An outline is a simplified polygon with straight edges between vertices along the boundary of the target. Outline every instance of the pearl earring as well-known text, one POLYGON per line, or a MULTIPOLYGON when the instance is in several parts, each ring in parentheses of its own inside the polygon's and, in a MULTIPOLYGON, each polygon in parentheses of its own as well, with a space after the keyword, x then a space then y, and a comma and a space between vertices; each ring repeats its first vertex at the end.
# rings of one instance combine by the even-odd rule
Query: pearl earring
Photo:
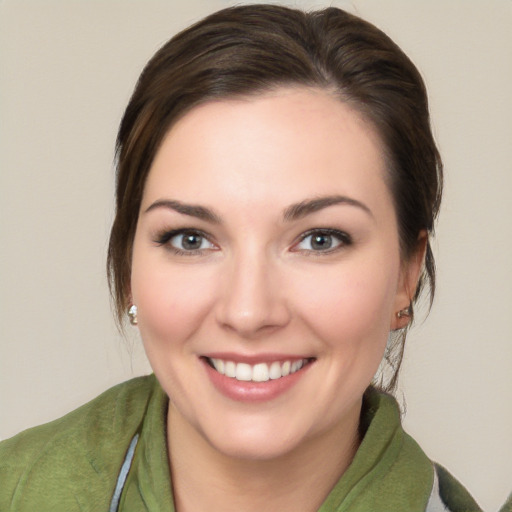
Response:
POLYGON ((137 307, 136 305, 132 305, 129 309, 128 311, 128 315, 130 322, 132 325, 136 325, 138 324, 137 315, 137 307))
POLYGON ((397 318, 401 319, 402 318, 411 316, 411 307, 409 306, 401 310, 396 313, 397 318))

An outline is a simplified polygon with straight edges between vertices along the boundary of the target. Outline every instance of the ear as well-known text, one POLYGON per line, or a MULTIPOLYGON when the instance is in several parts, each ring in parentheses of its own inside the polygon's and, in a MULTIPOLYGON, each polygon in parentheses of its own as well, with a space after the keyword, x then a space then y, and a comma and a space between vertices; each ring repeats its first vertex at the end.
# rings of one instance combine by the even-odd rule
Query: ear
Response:
POLYGON ((410 316, 405 312, 412 303, 423 268, 428 238, 427 232, 423 229, 419 234, 415 250, 410 256, 407 261, 402 261, 399 280, 397 290, 395 297, 395 302, 390 325, 390 330, 397 330, 406 327, 410 320, 410 316), (404 312, 401 316, 398 312, 404 312))

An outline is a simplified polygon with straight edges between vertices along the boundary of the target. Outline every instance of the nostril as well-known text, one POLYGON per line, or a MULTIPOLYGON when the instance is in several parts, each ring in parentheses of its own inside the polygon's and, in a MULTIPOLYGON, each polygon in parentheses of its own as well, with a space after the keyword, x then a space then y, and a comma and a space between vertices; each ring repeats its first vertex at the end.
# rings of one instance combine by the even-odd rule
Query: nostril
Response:
POLYGON ((249 251, 238 255, 224 275, 222 291, 216 306, 216 320, 223 328, 236 332, 241 336, 249 338, 278 329, 288 323, 290 317, 281 289, 271 261, 259 252, 249 251))

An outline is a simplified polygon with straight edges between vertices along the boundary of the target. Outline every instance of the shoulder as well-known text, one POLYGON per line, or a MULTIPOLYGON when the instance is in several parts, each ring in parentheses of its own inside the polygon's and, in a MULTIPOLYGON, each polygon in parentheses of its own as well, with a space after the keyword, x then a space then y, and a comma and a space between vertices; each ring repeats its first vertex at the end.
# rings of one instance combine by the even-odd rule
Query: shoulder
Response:
POLYGON ((51 504, 59 504, 58 510, 82 510, 81 505, 88 505, 83 509, 92 509, 90 499, 98 500, 96 506, 103 506, 102 497, 104 493, 111 493, 112 487, 111 481, 116 475, 129 441, 141 424, 150 398, 157 383, 152 376, 135 379, 111 388, 100 396, 58 420, 24 431, 12 438, 0 443, 0 509, 25 511, 37 504, 40 511, 52 509, 51 504), (48 502, 48 509, 39 507, 42 501, 48 502), (81 496, 87 496, 87 502, 80 504, 81 496))
MULTIPOLYGON (((379 498, 386 493, 388 489, 392 489, 393 499, 398 495, 403 494, 410 500, 414 496, 418 497, 418 501, 426 512, 482 512, 480 508, 465 488, 443 467, 431 461, 416 441, 403 430, 399 409, 395 399, 391 395, 371 389, 365 394, 364 413, 361 420, 368 425, 367 434, 370 442, 382 436, 381 445, 386 447, 379 451, 378 462, 375 466, 382 471, 381 486, 376 494, 379 498)), ((403 510, 405 505, 401 504, 393 510, 403 510)))
POLYGON ((512 512, 512 493, 511 493, 508 498, 506 502, 500 509, 499 512, 512 512))
POLYGON ((438 464, 435 464, 435 469, 436 479, 430 501, 430 508, 427 508, 427 512, 447 511, 450 512, 481 512, 481 509, 462 484, 455 479, 445 468, 438 464), (433 504, 437 504, 437 508, 433 504))

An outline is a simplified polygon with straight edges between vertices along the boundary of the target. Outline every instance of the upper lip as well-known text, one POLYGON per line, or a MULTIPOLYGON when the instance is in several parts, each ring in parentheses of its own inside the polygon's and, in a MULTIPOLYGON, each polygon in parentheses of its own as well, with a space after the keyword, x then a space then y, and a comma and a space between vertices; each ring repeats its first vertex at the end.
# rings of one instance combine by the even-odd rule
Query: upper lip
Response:
POLYGON ((312 357, 307 355, 303 355, 275 353, 271 353, 251 354, 251 355, 228 352, 213 352, 211 353, 203 354, 202 357, 213 359, 220 359, 226 361, 231 361, 237 363, 244 363, 252 365, 260 363, 268 363, 290 361, 292 362, 297 360, 308 359, 315 359, 312 357))

